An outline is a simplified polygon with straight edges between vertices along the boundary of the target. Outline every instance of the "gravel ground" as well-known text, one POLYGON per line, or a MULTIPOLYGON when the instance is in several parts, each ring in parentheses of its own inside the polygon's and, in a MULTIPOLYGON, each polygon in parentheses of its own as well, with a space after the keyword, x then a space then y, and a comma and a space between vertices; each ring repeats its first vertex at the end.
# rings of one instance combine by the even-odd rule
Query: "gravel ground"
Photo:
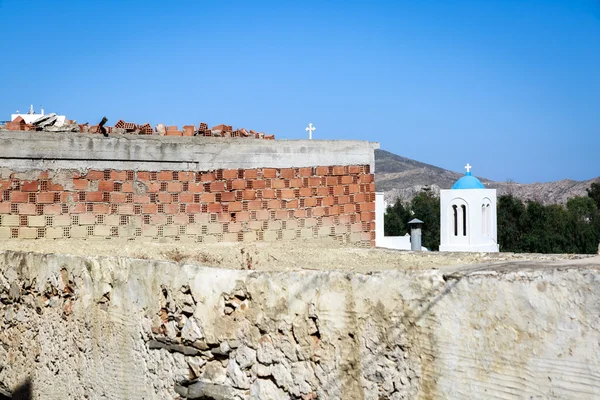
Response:
POLYGON ((372 271, 395 269, 415 270, 499 262, 545 261, 550 262, 565 260, 579 260, 593 257, 588 255, 560 254, 556 255, 501 253, 459 253, 417 252, 359 248, 315 241, 299 242, 247 243, 227 243, 211 244, 172 242, 167 243, 107 240, 39 240, 6 240, 0 242, 0 250, 67 254, 83 256, 119 256, 146 259, 167 260, 222 268, 270 271, 311 270, 339 270, 366 273, 372 271))

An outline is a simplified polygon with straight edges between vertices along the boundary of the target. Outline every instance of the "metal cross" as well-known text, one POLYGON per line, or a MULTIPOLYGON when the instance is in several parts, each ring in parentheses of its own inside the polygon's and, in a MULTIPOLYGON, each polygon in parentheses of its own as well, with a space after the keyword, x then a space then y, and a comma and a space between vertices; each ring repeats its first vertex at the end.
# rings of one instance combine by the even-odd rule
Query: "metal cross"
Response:
POLYGON ((309 125, 305 130, 309 132, 309 139, 312 140, 312 132, 317 129, 311 124, 313 123, 309 123, 309 125))
POLYGON ((467 173, 469 173, 471 168, 473 167, 469 165, 469 163, 467 163, 467 164, 464 168, 466 169, 467 173))

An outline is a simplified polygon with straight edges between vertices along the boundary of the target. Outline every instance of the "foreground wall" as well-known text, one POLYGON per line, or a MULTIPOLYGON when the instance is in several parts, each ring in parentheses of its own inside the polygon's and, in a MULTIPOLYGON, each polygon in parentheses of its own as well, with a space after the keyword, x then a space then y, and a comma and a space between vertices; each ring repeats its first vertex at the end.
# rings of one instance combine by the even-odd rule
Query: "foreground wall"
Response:
POLYGON ((600 272, 594 267, 529 268, 482 268, 445 275, 439 271, 412 272, 386 271, 368 275, 313 271, 274 273, 227 270, 121 258, 90 258, 5 252, 0 257, 0 390, 13 391, 29 381, 34 399, 154 399, 177 398, 237 399, 423 399, 598 398, 600 394, 599 360, 600 324, 600 272))
POLYGON ((81 238, 173 239, 205 242, 238 241, 265 241, 326 238, 368 246, 375 245, 375 203, 373 169, 375 144, 352 141, 268 141, 247 139, 158 137, 154 136, 111 136, 33 132, 0 132, 0 239, 81 238))

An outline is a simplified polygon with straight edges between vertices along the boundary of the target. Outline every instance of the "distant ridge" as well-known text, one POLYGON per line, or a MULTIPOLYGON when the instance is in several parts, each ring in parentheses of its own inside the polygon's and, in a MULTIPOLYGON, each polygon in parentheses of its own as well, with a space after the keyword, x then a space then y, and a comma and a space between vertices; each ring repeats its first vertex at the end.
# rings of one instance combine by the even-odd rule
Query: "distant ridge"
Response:
MULTIPOLYGON (((375 150, 375 172, 376 190, 385 192, 386 201, 393 202, 398 198, 408 202, 415 194, 424 189, 439 193, 439 189, 449 189, 464 173, 455 172, 397 155, 384 150, 375 150)), ((495 182, 484 178, 478 177, 487 187, 497 189, 499 195, 510 193, 523 200, 534 200, 546 204, 565 204, 570 197, 587 195, 586 188, 589 188, 592 182, 600 182, 600 177, 586 181, 562 180, 553 182, 526 184, 521 184, 513 182, 495 182)))

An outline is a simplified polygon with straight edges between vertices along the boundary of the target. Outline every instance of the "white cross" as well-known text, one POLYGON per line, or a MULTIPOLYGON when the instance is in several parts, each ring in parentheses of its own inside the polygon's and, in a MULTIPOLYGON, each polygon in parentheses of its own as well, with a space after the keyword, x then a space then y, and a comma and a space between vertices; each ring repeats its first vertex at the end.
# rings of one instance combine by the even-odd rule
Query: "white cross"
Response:
POLYGON ((464 168, 466 169, 467 173, 469 173, 471 168, 473 167, 469 165, 469 163, 467 163, 467 164, 464 168))
POLYGON ((317 129, 311 124, 313 123, 309 123, 309 125, 305 130, 309 132, 309 139, 312 140, 312 132, 317 129))

